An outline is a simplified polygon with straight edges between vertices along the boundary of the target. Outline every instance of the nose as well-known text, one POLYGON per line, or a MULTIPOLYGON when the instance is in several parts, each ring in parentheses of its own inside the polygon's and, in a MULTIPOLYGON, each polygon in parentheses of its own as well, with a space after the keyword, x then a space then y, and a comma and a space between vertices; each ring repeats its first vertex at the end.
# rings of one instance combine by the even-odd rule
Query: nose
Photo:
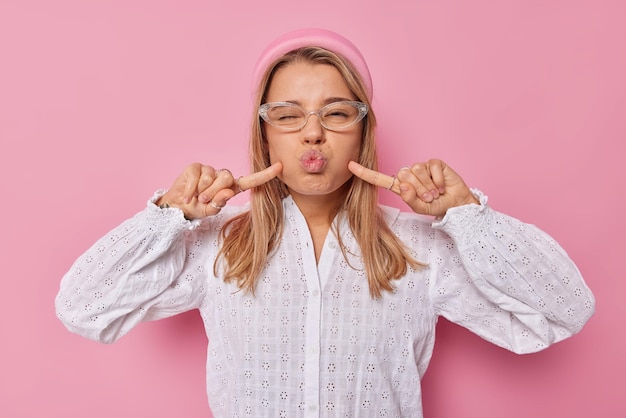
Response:
POLYGON ((302 129, 302 138, 305 143, 310 145, 323 143, 324 139, 324 129, 320 122, 319 116, 316 112, 312 112, 307 115, 307 120, 305 125, 302 129))

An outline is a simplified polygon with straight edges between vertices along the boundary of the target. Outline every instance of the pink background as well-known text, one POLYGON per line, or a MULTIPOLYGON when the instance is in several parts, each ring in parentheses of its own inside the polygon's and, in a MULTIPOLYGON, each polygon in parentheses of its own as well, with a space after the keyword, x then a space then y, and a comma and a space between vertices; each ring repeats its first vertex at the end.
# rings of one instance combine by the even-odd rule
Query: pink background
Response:
MULTIPOLYGON (((340 31, 358 45, 369 62, 374 79, 383 172, 390 173, 407 164, 434 157, 443 158, 463 175, 468 183, 487 192, 493 207, 541 227, 555 237, 576 261, 597 298, 597 312, 582 333, 537 355, 517 356, 489 344, 458 327, 441 320, 433 363, 423 383, 426 418, 625 417, 623 397, 626 343, 623 275, 626 227, 622 213, 624 205, 626 109, 626 31, 624 2, 555 0, 411 1, 318 0, 311 2, 280 1, 118 0, 1 0, 0 5, 0 168, 2 207, 0 249, 2 280, 0 295, 0 417, 208 417, 204 381, 205 338, 197 312, 141 326, 114 345, 104 346, 70 334, 55 317, 53 303, 60 279, 75 258, 106 231, 142 208, 154 189, 167 186, 188 162, 201 161, 242 174, 247 173, 246 141, 250 110, 250 75, 259 51, 277 35, 302 26, 318 26, 340 31)), ((401 204, 385 193, 384 202, 401 204)))

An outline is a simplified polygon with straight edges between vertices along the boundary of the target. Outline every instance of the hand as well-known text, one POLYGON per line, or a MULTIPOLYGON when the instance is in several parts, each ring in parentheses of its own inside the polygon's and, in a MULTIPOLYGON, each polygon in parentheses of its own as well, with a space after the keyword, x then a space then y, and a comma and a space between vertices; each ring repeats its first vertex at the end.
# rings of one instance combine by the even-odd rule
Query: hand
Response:
POLYGON ((388 189, 400 196, 405 203, 416 213, 440 217, 444 215, 449 208, 471 203, 480 204, 459 175, 442 160, 432 159, 426 162, 415 163, 412 167, 402 167, 395 176, 386 175, 364 167, 352 160, 348 165, 349 170, 356 176, 371 184, 388 189))
POLYGON ((261 171, 244 176, 235 179, 230 171, 226 169, 217 170, 212 167, 198 163, 193 163, 186 167, 182 174, 176 179, 170 189, 155 203, 162 207, 173 207, 180 208, 187 219, 197 219, 218 214, 227 201, 237 194, 265 183, 276 177, 282 170, 282 163, 276 163, 261 171))

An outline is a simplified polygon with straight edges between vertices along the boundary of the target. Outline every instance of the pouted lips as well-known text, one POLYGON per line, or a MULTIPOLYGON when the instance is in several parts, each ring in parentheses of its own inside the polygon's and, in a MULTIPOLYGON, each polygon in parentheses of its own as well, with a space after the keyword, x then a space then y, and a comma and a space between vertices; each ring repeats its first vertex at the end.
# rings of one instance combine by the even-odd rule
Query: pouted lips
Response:
POLYGON ((318 173, 322 171, 326 164, 327 160, 323 153, 313 150, 307 150, 300 158, 300 162, 302 167, 306 172, 313 173, 318 173))

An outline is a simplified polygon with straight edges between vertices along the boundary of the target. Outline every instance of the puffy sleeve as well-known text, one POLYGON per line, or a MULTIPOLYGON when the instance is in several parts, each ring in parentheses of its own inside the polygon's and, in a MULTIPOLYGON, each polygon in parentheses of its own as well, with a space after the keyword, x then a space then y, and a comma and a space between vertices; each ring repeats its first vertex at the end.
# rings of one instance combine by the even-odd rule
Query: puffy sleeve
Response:
POLYGON ((498 212, 487 206, 487 199, 479 190, 472 190, 482 203, 450 209, 443 219, 432 223, 436 233, 444 233, 438 236, 431 265, 430 288, 435 311, 440 315, 472 331, 485 339, 514 352, 522 354, 541 350, 578 332, 593 314, 595 307, 594 296, 584 281, 577 267, 557 242, 539 228, 498 212))
POLYGON ((77 259, 62 279, 55 301, 57 316, 69 330, 90 339, 106 343, 115 341, 140 322, 168 317, 198 307, 203 299, 208 276, 212 274, 212 263, 208 260, 212 247, 217 247, 216 240, 217 233, 211 234, 211 223, 185 220, 181 210, 172 208, 162 209, 153 204, 156 195, 148 203, 148 207, 109 232, 77 259))

